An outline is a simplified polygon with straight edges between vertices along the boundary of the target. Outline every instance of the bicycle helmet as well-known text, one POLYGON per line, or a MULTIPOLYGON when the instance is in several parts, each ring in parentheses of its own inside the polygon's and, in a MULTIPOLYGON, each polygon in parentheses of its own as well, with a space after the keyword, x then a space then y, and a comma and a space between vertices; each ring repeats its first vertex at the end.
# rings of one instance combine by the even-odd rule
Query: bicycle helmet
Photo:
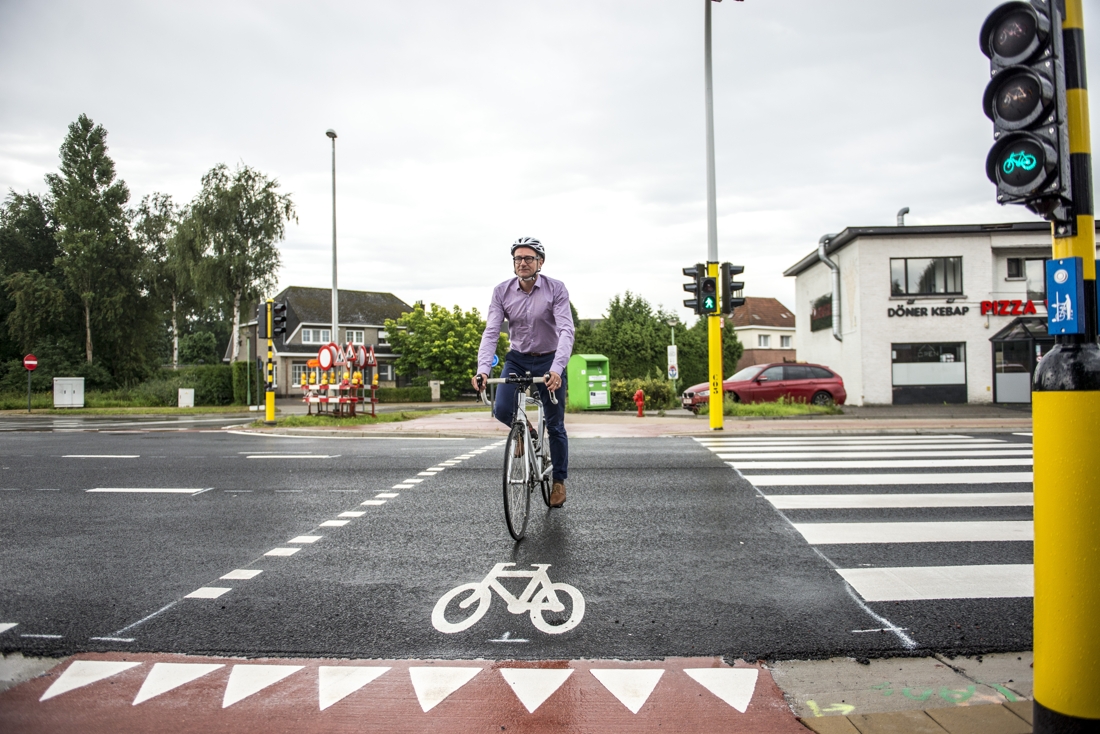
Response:
POLYGON ((519 237, 511 246, 511 253, 513 256, 517 248, 526 247, 535 251, 539 258, 545 260, 545 249, 538 239, 530 237, 519 237))

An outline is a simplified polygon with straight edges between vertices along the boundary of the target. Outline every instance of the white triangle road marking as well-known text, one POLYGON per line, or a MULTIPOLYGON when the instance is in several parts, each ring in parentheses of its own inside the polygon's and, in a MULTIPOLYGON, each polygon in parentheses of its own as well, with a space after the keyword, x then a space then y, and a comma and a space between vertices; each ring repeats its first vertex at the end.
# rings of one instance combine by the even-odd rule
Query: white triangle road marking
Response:
POLYGON ((408 672, 419 702, 424 712, 429 711, 475 677, 483 669, 479 667, 411 667, 408 672))
POLYGON ((759 671, 755 668, 703 668, 701 669, 684 669, 684 672, 706 688, 716 696, 743 714, 749 705, 755 689, 759 671))
POLYGON ((223 708, 226 708, 280 681, 303 668, 305 666, 291 665, 247 664, 235 664, 232 669, 223 697, 223 708))
POLYGON ((318 671, 318 679, 319 701, 320 711, 327 708, 363 687, 391 669, 390 667, 340 666, 319 666, 318 671))
POLYGON ((6 631, 15 627, 19 624, 17 623, 0 623, 0 633, 6 632, 6 631))
POLYGON ((136 705, 164 693, 186 684, 225 666, 220 664, 168 663, 156 663, 146 677, 132 705, 136 705))
POLYGON ((664 669, 591 669, 592 675, 625 706, 635 715, 648 699, 664 672, 664 669))
POLYGON ((561 687, 574 671, 573 669, 501 668, 500 672, 519 700, 527 709, 529 713, 533 713, 542 703, 561 687))
POLYGON ((72 663, 53 683, 41 697, 40 702, 45 700, 118 674, 140 664, 136 662, 92 661, 78 661, 72 663))

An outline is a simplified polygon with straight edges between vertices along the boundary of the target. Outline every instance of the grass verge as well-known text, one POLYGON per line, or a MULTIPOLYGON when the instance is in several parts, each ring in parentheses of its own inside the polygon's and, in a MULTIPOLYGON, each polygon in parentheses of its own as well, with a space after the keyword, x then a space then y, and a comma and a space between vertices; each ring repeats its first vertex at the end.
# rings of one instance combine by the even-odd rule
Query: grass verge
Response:
MULTIPOLYGON (((367 415, 358 415, 354 418, 344 417, 338 418, 328 415, 293 415, 276 418, 275 427, 289 428, 368 425, 407 421, 427 416, 458 412, 484 411, 488 409, 483 408, 459 408, 409 411, 380 412, 374 417, 367 415)), ((251 424, 254 427, 260 428, 269 427, 262 419, 251 424)))
MULTIPOLYGON (((810 415, 838 415, 843 414, 842 408, 835 405, 822 406, 814 405, 804 402, 781 398, 775 402, 753 403, 740 403, 728 399, 724 401, 723 412, 724 416, 739 417, 786 417, 810 415)), ((699 411, 699 415, 709 415, 709 404, 704 404, 699 411)))

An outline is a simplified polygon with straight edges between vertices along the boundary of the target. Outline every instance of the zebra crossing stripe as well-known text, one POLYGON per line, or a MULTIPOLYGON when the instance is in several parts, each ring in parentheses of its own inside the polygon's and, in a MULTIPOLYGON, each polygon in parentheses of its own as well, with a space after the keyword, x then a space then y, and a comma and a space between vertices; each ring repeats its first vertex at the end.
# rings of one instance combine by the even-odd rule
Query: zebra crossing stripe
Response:
POLYGON ((729 438, 696 438, 697 442, 703 445, 735 445, 784 444, 828 445, 845 444, 860 445, 883 444, 901 444, 905 445, 940 444, 948 443, 952 445, 995 444, 1004 445, 1012 445, 1003 439, 942 436, 910 436, 900 437, 878 436, 846 436, 842 437, 816 436, 793 436, 789 437, 751 437, 729 438))
POLYGON ((975 458, 966 459, 871 460, 813 461, 752 461, 735 463, 736 468, 743 470, 761 469, 774 470, 823 469, 876 469, 899 468, 951 468, 1017 466, 1031 466, 1033 462, 1031 458, 1005 458, 989 459, 975 458))
POLYGON ((1033 525, 1032 521, 971 521, 967 522, 855 522, 827 523, 792 523, 796 530, 812 545, 875 543, 979 542, 1006 541, 1030 541, 1034 539, 1033 525))
POLYGON ((1012 493, 988 492, 984 493, 930 493, 908 494, 828 494, 806 495, 770 495, 766 497, 775 508, 783 510, 798 509, 849 509, 882 508, 957 507, 983 507, 1034 506, 1034 496, 1032 492, 1016 492, 1012 493))
POLYGON ((939 473, 841 474, 809 475, 758 475, 746 474, 745 478, 757 487, 770 486, 819 486, 842 485, 923 485, 1027 483, 1033 483, 1033 472, 939 473))
POLYGON ((725 460, 798 459, 883 459, 911 457, 915 458, 928 457, 998 457, 1031 456, 1033 451, 1029 448, 1020 449, 1014 448, 998 448, 983 450, 917 450, 909 451, 887 450, 863 450, 857 451, 839 450, 800 452, 787 451, 768 453, 755 451, 747 453, 717 453, 718 457, 725 460))
POLYGON ((1030 564, 1000 564, 990 565, 839 569, 838 573, 858 592, 863 599, 869 602, 980 598, 1010 598, 1034 596, 1034 567, 1030 564))

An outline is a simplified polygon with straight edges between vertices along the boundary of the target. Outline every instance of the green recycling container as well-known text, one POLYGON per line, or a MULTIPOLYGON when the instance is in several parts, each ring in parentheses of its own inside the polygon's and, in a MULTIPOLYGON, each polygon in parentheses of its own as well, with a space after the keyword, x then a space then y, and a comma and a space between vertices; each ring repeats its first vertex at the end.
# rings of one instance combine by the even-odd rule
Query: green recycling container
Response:
POLYGON ((567 407, 588 410, 610 410, 609 359, 603 355, 577 354, 571 357, 567 366, 567 407))

